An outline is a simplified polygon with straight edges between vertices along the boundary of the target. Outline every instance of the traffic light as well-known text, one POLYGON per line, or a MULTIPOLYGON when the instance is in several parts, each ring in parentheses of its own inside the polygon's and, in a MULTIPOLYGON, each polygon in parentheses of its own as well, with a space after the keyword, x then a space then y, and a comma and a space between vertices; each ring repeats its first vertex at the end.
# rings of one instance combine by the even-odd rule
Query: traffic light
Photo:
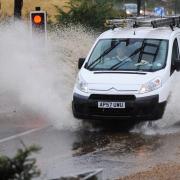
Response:
POLYGON ((36 11, 31 11, 30 14, 30 21, 31 25, 32 33, 46 33, 47 29, 47 13, 45 11, 41 11, 40 8, 36 8, 36 11))

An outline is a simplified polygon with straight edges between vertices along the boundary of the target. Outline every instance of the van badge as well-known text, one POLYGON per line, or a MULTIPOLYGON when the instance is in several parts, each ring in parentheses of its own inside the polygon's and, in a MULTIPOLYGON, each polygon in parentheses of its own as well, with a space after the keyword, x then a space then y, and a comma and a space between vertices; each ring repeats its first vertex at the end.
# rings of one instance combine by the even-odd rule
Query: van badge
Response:
POLYGON ((112 86, 111 90, 119 91, 119 90, 113 87, 112 86))

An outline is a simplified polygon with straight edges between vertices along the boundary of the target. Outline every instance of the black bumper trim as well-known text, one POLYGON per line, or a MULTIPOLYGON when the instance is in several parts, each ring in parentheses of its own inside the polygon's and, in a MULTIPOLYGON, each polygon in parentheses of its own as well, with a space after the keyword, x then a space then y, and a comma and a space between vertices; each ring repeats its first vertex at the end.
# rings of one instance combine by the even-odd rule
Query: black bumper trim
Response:
MULTIPOLYGON (((155 120, 159 118, 163 115, 166 104, 166 102, 160 103, 159 102, 159 96, 157 95, 138 98, 126 100, 121 100, 126 103, 126 108, 124 109, 100 109, 97 107, 98 101, 102 101, 101 99, 91 99, 88 97, 82 96, 78 94, 74 94, 72 104, 74 116, 78 118, 87 119, 109 119, 116 118, 114 119, 125 118, 136 118, 148 120, 155 120)), ((103 101, 120 101, 120 98, 116 99, 109 99, 105 100, 105 98, 103 101)), ((129 95, 123 95, 127 97, 129 95)))

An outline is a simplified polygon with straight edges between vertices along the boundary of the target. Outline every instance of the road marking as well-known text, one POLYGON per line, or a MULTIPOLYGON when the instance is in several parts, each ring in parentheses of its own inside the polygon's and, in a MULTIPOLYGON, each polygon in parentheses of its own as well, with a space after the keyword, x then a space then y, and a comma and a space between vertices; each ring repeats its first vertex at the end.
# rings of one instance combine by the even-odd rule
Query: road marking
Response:
POLYGON ((0 140, 0 144, 1 143, 15 139, 25 135, 31 134, 31 133, 39 131, 43 129, 47 128, 47 126, 45 127, 32 129, 24 132, 22 133, 17 134, 6 138, 0 140))

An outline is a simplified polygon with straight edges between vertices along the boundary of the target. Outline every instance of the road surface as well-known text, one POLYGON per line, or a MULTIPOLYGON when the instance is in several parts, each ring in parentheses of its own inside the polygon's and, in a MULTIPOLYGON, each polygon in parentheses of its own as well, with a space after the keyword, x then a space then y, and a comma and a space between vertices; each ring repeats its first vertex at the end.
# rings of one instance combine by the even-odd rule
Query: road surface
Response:
POLYGON ((75 128, 57 128, 47 119, 42 114, 35 112, 31 109, 22 105, 13 95, 4 93, 1 97, 0 130, 0 153, 9 156, 13 156, 18 148, 22 147, 21 140, 27 145, 37 144, 43 148, 40 153, 36 155, 38 162, 38 166, 42 172, 41 179, 49 179, 90 170, 98 168, 103 168, 103 176, 105 179, 109 178, 111 179, 132 174, 138 172, 140 172, 160 163, 173 162, 180 163, 180 134, 177 129, 180 128, 180 124, 177 123, 171 128, 172 132, 166 133, 171 129, 160 129, 158 130, 154 127, 145 127, 144 132, 142 127, 138 127, 130 132, 124 132, 116 130, 103 128, 92 128, 90 125, 86 126, 81 124, 75 128), (176 129, 175 133, 172 129, 176 129))

